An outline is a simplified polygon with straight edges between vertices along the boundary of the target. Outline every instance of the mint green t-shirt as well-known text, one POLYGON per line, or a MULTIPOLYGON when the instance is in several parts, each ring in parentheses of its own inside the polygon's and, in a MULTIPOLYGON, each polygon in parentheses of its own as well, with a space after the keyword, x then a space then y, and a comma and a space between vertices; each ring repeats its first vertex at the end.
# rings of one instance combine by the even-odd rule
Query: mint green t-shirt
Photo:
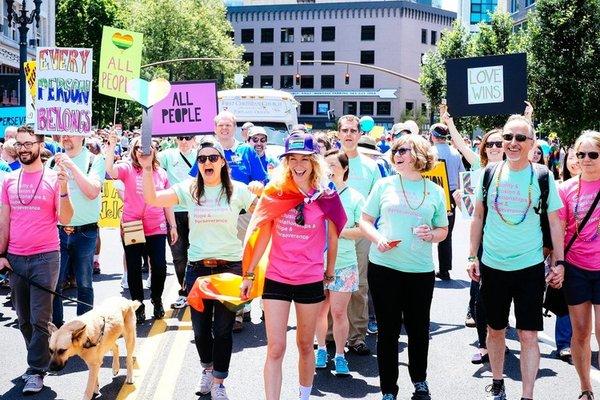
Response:
POLYGON ((479 155, 477 155, 477 157, 475 161, 471 164, 471 171, 473 171, 478 170, 482 168, 481 165, 481 159, 479 155))
MULTIPOLYGON (((168 180, 171 186, 189 179, 189 173, 191 169, 196 161, 196 150, 191 150, 188 154, 184 154, 185 159, 188 161, 189 165, 185 162, 178 148, 169 148, 158 153, 157 157, 162 168, 166 171, 168 180)), ((178 205, 173 208, 174 212, 183 212, 187 211, 185 207, 178 205)))
POLYGON ((228 205, 226 196, 221 194, 222 186, 212 187, 205 187, 205 192, 200 205, 193 199, 191 189, 195 179, 191 178, 172 186, 179 200, 179 204, 188 211, 189 221, 189 241, 188 258, 191 262, 206 259, 220 259, 230 261, 240 261, 242 257, 242 243, 237 236, 237 222, 240 211, 249 208, 254 200, 254 196, 243 183, 233 181, 233 191, 230 203, 228 205))
POLYGON ((356 190, 365 198, 366 198, 377 181, 382 177, 376 162, 363 155, 358 156, 353 158, 349 158, 349 175, 346 183, 350 187, 356 190))
MULTIPOLYGON (((101 191, 95 199, 90 200, 81 190, 75 180, 71 178, 68 183, 70 197, 74 213, 69 225, 72 226, 80 226, 98 222, 100 215, 102 195, 101 191)), ((83 147, 80 153, 75 157, 71 159, 81 172, 89 178, 99 181, 102 188, 105 178, 105 164, 104 157, 100 155, 93 155, 87 148, 83 147), (91 168, 89 163, 93 156, 91 168)), ((47 166, 54 164, 54 157, 46 162, 47 166)), ((58 171, 58 166, 54 165, 53 169, 58 171)))
MULTIPOLYGON (((520 220, 527 207, 530 179, 532 170, 530 165, 519 171, 513 171, 504 163, 499 163, 489 187, 487 201, 488 212, 483 231, 483 250, 482 263, 492 268, 504 271, 515 271, 539 264, 543 261, 543 236, 541 228, 539 215, 534 211, 533 207, 538 205, 541 193, 535 171, 532 180, 532 201, 525 218, 519 225, 511 225, 503 221, 494 206, 495 198, 497 193, 496 184, 498 176, 500 175, 498 203, 498 208, 506 220, 515 223, 520 220)), ((553 176, 549 175, 548 213, 559 210, 562 205, 553 176)), ((483 201, 483 172, 475 193, 477 201, 483 201)))
MULTIPOLYGON (((339 194, 343 207, 347 217, 347 222, 344 228, 352 228, 357 227, 360 220, 362 210, 365 200, 363 196, 357 191, 348 186, 346 186, 339 194)), ((353 240, 342 238, 340 236, 338 243, 338 249, 335 268, 336 271, 345 268, 357 265, 357 257, 355 245, 355 241, 353 240)))
POLYGON ((448 226, 448 221, 443 189, 428 179, 425 179, 425 197, 423 201, 424 184, 423 180, 415 181, 403 180, 405 195, 404 195, 398 174, 378 180, 366 201, 363 212, 374 218, 379 218, 377 230, 388 240, 401 240, 397 247, 383 253, 378 250, 376 244, 371 244, 369 259, 372 263, 391 268, 399 271, 413 273, 432 272, 434 268, 432 253, 432 243, 423 241, 411 232, 414 227, 425 224, 431 227, 443 227, 448 226))

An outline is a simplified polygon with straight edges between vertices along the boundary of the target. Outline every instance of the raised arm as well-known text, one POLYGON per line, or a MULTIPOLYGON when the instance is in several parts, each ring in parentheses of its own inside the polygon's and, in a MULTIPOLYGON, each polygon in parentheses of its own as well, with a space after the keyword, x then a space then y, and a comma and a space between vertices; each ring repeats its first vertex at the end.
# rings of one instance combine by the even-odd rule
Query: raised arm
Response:
POLYGON ((113 179, 118 179, 118 173, 114 166, 114 153, 116 145, 118 139, 116 133, 112 131, 109 136, 108 146, 106 151, 105 160, 105 166, 107 174, 113 179))
POLYGON ((453 119, 446 111, 441 117, 443 123, 448 127, 450 134, 452 142, 457 150, 461 153, 470 164, 476 164, 479 160, 479 156, 468 146, 463 138, 458 131, 453 121, 453 119))

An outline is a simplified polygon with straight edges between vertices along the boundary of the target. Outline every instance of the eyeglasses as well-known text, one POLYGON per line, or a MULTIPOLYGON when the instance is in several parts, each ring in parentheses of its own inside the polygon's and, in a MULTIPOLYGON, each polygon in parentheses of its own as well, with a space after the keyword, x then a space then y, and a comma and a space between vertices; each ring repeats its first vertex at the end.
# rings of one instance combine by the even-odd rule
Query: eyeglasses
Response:
POLYGON ((184 140, 186 141, 190 141, 194 139, 192 136, 177 136, 177 140, 184 141, 184 140))
POLYGON ((540 155, 540 157, 543 153, 540 151, 534 151, 534 155, 540 155))
POLYGON ((407 152, 411 151, 411 148, 405 148, 402 147, 392 150, 392 156, 394 156, 397 154, 401 156, 405 155, 407 152))
POLYGON ((220 158, 220 156, 215 154, 211 155, 199 155, 197 159, 197 160, 200 164, 204 164, 208 160, 212 163, 216 163, 220 158))
POLYGON ((267 138, 254 136, 250 139, 255 143, 265 143, 267 142, 267 138))
POLYGON ((295 208, 297 212, 295 219, 296 224, 303 226, 305 225, 305 220, 303 211, 304 209, 305 203, 303 202, 299 204, 298 204, 295 208))
POLYGON ((506 141, 510 141, 509 142, 513 140, 513 138, 518 142, 524 142, 527 140, 533 140, 533 138, 527 136, 527 135, 519 133, 515 134, 510 133, 502 134, 502 138, 506 141))
POLYGON ((583 160, 586 156, 587 155, 591 160, 595 160, 598 159, 599 155, 599 152, 593 151, 591 152, 578 152, 576 153, 576 157, 581 160, 583 160))
POLYGON ((497 148, 502 148, 502 142, 500 141, 494 141, 492 142, 486 142, 485 147, 488 149, 490 149, 494 147, 494 146, 497 148))
POLYGON ((22 142, 24 143, 19 142, 15 142, 14 145, 15 149, 19 150, 17 149, 23 148, 26 150, 30 150, 33 146, 33 145, 37 143, 39 144, 41 142, 37 141, 33 142, 31 141, 27 141, 29 142, 22 142))

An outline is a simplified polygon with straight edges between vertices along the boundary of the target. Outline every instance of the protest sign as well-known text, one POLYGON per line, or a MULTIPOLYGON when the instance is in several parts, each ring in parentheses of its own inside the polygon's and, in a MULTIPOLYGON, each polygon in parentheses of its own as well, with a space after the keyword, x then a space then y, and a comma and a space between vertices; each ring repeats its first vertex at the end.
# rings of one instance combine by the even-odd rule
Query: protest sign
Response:
POLYGON ((459 188, 461 191, 461 213, 464 218, 468 219, 472 219, 476 198, 475 193, 481 177, 482 169, 473 171, 461 172, 459 174, 459 188))
POLYGON ((13 126, 18 127, 24 125, 26 122, 26 111, 25 107, 0 107, 0 138, 5 136, 5 129, 9 126, 13 126))
POLYGON ((448 110, 453 117, 484 115, 495 115, 521 113, 525 106, 524 102, 527 98, 527 72, 526 55, 522 53, 505 55, 454 59, 446 60, 447 90, 447 96, 448 110))
POLYGON ((464 218, 469 220, 473 218, 474 209, 475 203, 476 200, 474 195, 463 195, 465 194, 461 195, 461 213, 464 218))
POLYGON ((35 98, 37 89, 36 86, 36 61, 28 61, 24 63, 24 70, 28 88, 26 96, 26 123, 35 126, 35 122, 36 117, 35 112, 35 98))
POLYGON ((123 207, 122 199, 120 198, 112 180, 106 180, 103 186, 100 216, 98 223, 99 227, 104 228, 119 228, 120 226, 121 215, 123 207))
POLYGON ((109 96, 124 99, 131 100, 131 98, 127 93, 127 82, 133 79, 139 78, 140 72, 143 42, 143 34, 116 28, 104 26, 101 45, 101 50, 98 81, 99 93, 109 96))
POLYGON ((36 80, 37 92, 35 98, 36 120, 36 129, 40 134, 53 135, 91 135, 92 117, 92 49, 80 48, 55 48, 41 47, 37 49, 36 80))
POLYGON ((447 170, 445 161, 439 160, 434 166, 431 170, 421 173, 422 176, 431 180, 443 188, 445 194, 445 198, 446 206, 447 211, 451 211, 451 206, 449 186, 447 170))
POLYGON ((152 118, 152 132, 154 136, 172 136, 190 134, 214 134, 214 117, 218 114, 217 91, 217 81, 198 81, 196 82, 172 82, 170 93, 164 99, 154 105, 151 110, 152 118))

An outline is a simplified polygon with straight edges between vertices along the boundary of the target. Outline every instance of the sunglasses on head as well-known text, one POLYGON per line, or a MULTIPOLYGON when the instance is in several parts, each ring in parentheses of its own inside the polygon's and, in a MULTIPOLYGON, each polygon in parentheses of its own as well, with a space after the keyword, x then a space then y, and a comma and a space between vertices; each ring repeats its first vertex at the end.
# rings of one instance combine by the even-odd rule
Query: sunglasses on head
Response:
POLYGON ((177 136, 177 139, 181 141, 189 141, 193 140, 193 137, 191 136, 177 136))
POLYGON ((267 142, 267 138, 254 136, 250 139, 255 143, 265 143, 267 142))
POLYGON ((494 146, 497 148, 502 148, 502 142, 500 141, 494 141, 490 142, 486 142, 485 147, 489 149, 493 148, 494 146))
POLYGON ((200 164, 204 164, 208 160, 212 163, 216 163, 220 158, 220 156, 215 154, 211 155, 199 155, 197 159, 200 164))
POLYGON ((533 139, 524 134, 519 133, 515 134, 510 133, 502 134, 502 138, 506 141, 510 141, 509 142, 513 140, 513 138, 518 142, 524 142, 527 140, 533 140, 533 139))
POLYGON ((591 159, 594 160, 598 159, 599 155, 599 152, 593 151, 591 152, 577 152, 576 155, 577 158, 582 160, 583 159, 587 156, 586 155, 591 159))
POLYGON ((305 225, 305 220, 303 211, 304 209, 305 203, 303 202, 299 204, 298 204, 295 208, 297 212, 295 219, 296 224, 303 226, 305 225))
POLYGON ((402 147, 392 150, 392 156, 394 156, 397 154, 399 154, 401 156, 402 156, 408 152, 412 151, 411 150, 411 148, 405 148, 402 147))

